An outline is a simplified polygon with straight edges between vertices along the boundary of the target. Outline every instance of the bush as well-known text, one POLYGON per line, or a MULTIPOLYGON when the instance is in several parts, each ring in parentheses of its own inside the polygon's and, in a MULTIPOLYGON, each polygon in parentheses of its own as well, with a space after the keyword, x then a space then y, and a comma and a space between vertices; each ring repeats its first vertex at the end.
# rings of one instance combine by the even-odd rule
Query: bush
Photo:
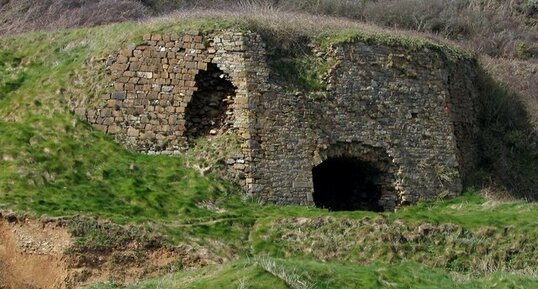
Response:
POLYGON ((65 28, 85 26, 92 26, 116 22, 141 19, 145 17, 148 12, 147 8, 137 1, 127 0, 44 0, 39 1, 23 0, 11 0, 0 6, 0 35, 5 34, 14 34, 27 31, 60 29, 65 28))
POLYGON ((377 25, 437 34, 443 37, 459 41, 466 46, 473 49, 477 52, 497 57, 518 58, 527 58, 538 57, 538 25, 536 19, 538 7, 538 0, 516 0, 512 1, 496 0, 319 0, 242 0, 238 1, 224 0, 143 0, 142 2, 158 13, 166 13, 174 9, 182 9, 205 8, 238 10, 251 9, 255 7, 268 7, 272 9, 342 17, 369 22, 377 25), (521 54, 520 47, 526 47, 525 53, 521 54))
POLYGON ((518 43, 528 48, 524 57, 538 57, 536 41, 538 40, 538 29, 527 16, 526 4, 521 1, 512 1, 508 2, 493 0, 456 0, 452 1, 442 0, 380 0, 367 3, 364 8, 364 20, 379 25, 434 33, 447 38, 460 41, 477 52, 493 56, 516 58, 522 55, 517 52, 518 43))
POLYGON ((512 91, 517 92, 519 97, 523 102, 527 111, 529 112, 531 119, 536 131, 538 131, 538 82, 535 80, 538 76, 538 63, 530 61, 512 60, 482 57, 481 62, 482 66, 494 77, 496 81, 512 91))

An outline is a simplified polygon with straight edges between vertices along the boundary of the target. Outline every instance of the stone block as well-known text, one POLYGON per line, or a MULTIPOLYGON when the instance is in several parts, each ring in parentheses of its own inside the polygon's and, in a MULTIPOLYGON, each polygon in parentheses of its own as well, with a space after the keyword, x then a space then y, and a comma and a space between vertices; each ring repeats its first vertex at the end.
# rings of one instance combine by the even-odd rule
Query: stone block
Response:
POLYGON ((98 130, 101 131, 105 132, 107 131, 107 127, 103 125, 95 124, 94 123, 93 127, 98 130))
POLYGON ((183 35, 182 40, 185 43, 183 44, 190 43, 192 40, 192 36, 188 34, 184 34, 186 35, 183 35))
POLYGON ((135 90, 135 85, 132 83, 128 83, 124 85, 124 89, 129 92, 134 92, 135 90))
POLYGON ((152 84, 151 89, 154 92, 160 92, 161 90, 161 85, 159 84, 152 84))
POLYGON ((114 89, 118 91, 120 91, 124 90, 124 83, 121 83, 118 82, 114 83, 114 89))
POLYGON ((207 67, 207 63, 205 62, 198 62, 198 69, 206 71, 208 66, 207 67))
POLYGON ((164 92, 169 93, 173 91, 174 87, 172 86, 165 85, 161 87, 163 93, 164 92))
POLYGON ((140 68, 141 64, 140 66, 140 63, 130 63, 129 66, 129 70, 132 71, 137 72, 140 68))
POLYGON ((127 56, 123 55, 118 55, 117 60, 116 59, 117 63, 122 64, 128 63, 129 60, 127 56))
POLYGON ((138 71, 137 73, 137 77, 149 79, 153 78, 153 74, 152 72, 144 71, 138 71))
POLYGON ((112 93, 112 98, 116 100, 124 100, 126 97, 126 92, 124 91, 116 91, 112 93))
POLYGON ((131 78, 132 77, 136 76, 136 73, 133 71, 128 70, 128 71, 123 72, 123 75, 122 76, 131 78))
MULTIPOLYGON (((195 70, 198 69, 198 65, 197 62, 187 62, 186 61, 185 66, 187 69, 191 69, 195 70)), ((192 72, 191 73, 192 75, 192 72)))
POLYGON ((123 73, 123 71, 127 70, 129 66, 129 64, 125 63, 119 63, 117 62, 111 65, 111 70, 118 72, 123 73))
POLYGON ((127 135, 131 137, 135 137, 139 136, 140 133, 139 130, 132 127, 129 127, 127 131, 127 135))
POLYGON ((114 135, 120 133, 121 133, 122 130, 121 127, 115 125, 112 125, 108 126, 108 128, 107 133, 110 134, 114 135))

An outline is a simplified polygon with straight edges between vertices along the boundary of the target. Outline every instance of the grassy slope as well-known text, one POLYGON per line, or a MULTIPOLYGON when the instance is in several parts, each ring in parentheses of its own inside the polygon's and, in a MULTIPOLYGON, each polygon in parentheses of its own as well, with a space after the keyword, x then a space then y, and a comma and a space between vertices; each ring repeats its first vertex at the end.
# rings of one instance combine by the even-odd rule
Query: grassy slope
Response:
POLYGON ((199 200, 218 195, 227 189, 221 184, 184 167, 180 158, 152 157, 127 152, 117 145, 108 137, 80 121, 68 111, 68 99, 99 93, 100 89, 86 84, 100 76, 84 68, 84 61, 92 57, 101 57, 123 45, 127 39, 134 39, 142 34, 142 27, 127 23, 99 29, 65 31, 46 34, 29 34, 1 40, 0 45, 3 64, 0 68, 0 74, 9 76, 0 85, 0 141, 2 159, 0 165, 0 187, 2 191, 0 206, 33 211, 39 214, 62 215, 90 212, 112 217, 168 218, 172 211, 176 217, 199 200))
MULTIPOLYGON (((103 58, 110 52, 140 41, 142 35, 151 30, 177 30, 204 29, 234 25, 234 21, 192 21, 182 24, 140 24, 126 23, 95 28, 20 35, 0 40, 0 179, 0 208, 13 209, 54 216, 78 214, 99 215, 121 223, 152 222, 156 231, 168 234, 170 242, 196 242, 206 246, 219 242, 236 257, 289 257, 289 261, 275 260, 285 273, 296 267, 307 272, 308 278, 318 286, 334 287, 355 282, 354 276, 363 274, 368 286, 384 282, 378 273, 388 269, 389 282, 398 282, 404 287, 423 283, 426 288, 448 285, 448 273, 441 270, 461 270, 467 275, 479 267, 471 262, 462 268, 432 261, 436 256, 453 249, 443 245, 420 246, 421 240, 404 244, 402 248, 418 250, 425 259, 418 260, 408 256, 381 260, 394 265, 370 264, 375 256, 364 258, 327 258, 330 247, 323 247, 319 255, 301 252, 308 244, 295 245, 289 234, 295 232, 298 219, 305 224, 309 238, 318 238, 316 222, 325 222, 328 216, 332 219, 323 229, 329 231, 342 229, 341 224, 362 222, 365 217, 389 226, 401 221, 413 230, 426 222, 435 227, 440 224, 454 223, 472 237, 487 238, 479 232, 486 226, 493 228, 494 242, 476 243, 482 246, 492 245, 491 251, 507 252, 512 241, 523 242, 522 236, 527 236, 527 241, 515 255, 519 258, 516 269, 524 267, 523 262, 537 252, 535 247, 527 246, 536 234, 537 205, 518 202, 499 204, 484 203, 484 199, 475 195, 468 195, 458 199, 409 207, 396 213, 377 214, 366 212, 329 213, 321 209, 290 206, 282 207, 241 200, 235 188, 213 177, 203 176, 184 166, 185 159, 160 156, 148 156, 125 151, 104 134, 94 130, 71 114, 68 109, 69 101, 97 95, 107 88, 102 86, 104 76, 85 66, 86 60, 103 58), (435 271, 410 263, 399 263, 415 260, 441 269, 435 271), (334 280, 325 274, 327 270, 336 270, 334 280), (418 280, 405 279, 409 273, 418 274, 418 280), (511 235, 498 234, 508 227, 511 235), (321 259, 329 261, 326 265, 315 263, 321 259)), ((280 282, 266 272, 268 267, 263 270, 244 260, 215 269, 210 268, 194 273, 181 273, 176 278, 197 278, 188 288, 202 288, 215 284, 235 284, 244 278, 261 288, 271 288, 280 282), (233 266, 244 266, 239 271, 233 266)), ((484 288, 499 278, 529 288, 528 284, 536 284, 535 277, 495 276, 459 284, 484 288)), ((380 36, 376 38, 370 34, 344 32, 349 36, 398 44, 403 43, 411 47, 432 44, 407 38, 400 42, 394 37, 380 36)), ((361 250, 363 244, 354 245, 354 239, 344 239, 343 248, 353 251, 361 250)), ((380 253, 389 250, 392 244, 376 240, 380 253)), ((474 247, 463 247, 463 253, 472 255, 474 247)), ((482 276, 496 269, 476 271, 482 276)), ((328 240, 335 235, 320 235, 328 240)), ((503 270, 513 271, 513 267, 507 266, 503 270)), ((343 39, 336 36, 334 42, 343 39)))
MULTIPOLYGON (((440 289, 459 288, 463 289, 510 288, 535 288, 538 284, 538 280, 498 273, 480 279, 455 281, 452 275, 442 271, 430 269, 420 264, 412 262, 404 262, 394 265, 378 263, 363 266, 341 263, 326 263, 268 258, 261 259, 242 260, 218 266, 211 266, 198 270, 173 274, 157 278, 153 278, 137 284, 125 287, 127 289, 174 288, 265 288, 269 289, 288 288, 296 289, 303 288, 321 289, 338 288, 414 288, 418 289, 435 288, 440 289)), ((120 288, 121 286, 109 283, 93 285, 91 289, 105 289, 120 288)))

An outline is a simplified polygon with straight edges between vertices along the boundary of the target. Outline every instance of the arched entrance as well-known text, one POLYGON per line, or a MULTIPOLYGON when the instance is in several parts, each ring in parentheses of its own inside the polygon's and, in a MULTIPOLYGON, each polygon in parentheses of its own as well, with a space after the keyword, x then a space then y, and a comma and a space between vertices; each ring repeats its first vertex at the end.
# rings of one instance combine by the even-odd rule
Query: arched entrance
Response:
POLYGON ((365 162, 353 157, 337 157, 328 159, 312 169, 314 188, 313 198, 316 206, 322 208, 326 208, 332 211, 344 211, 359 210, 380 211, 384 210, 381 199, 387 185, 383 183, 386 174, 371 163, 365 162))
POLYGON ((195 78, 197 90, 193 95, 185 111, 186 129, 185 136, 191 141, 199 137, 222 134, 233 126, 233 105, 236 93, 236 88, 228 79, 228 75, 223 72, 216 64, 209 63, 206 71, 200 71, 195 78))

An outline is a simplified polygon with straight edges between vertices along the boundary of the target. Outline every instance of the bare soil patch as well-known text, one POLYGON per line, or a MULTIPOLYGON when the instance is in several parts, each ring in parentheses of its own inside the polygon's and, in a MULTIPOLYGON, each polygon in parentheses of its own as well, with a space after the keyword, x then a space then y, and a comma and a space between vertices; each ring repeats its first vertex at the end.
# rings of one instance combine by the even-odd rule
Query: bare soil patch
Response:
POLYGON ((42 222, 18 217, 13 214, 9 214, 0 219, 0 288, 5 289, 30 288, 61 288, 62 282, 68 274, 65 259, 63 253, 71 244, 71 240, 70 236, 62 222, 42 222))
MULTIPOLYGON (((121 283, 132 283, 144 277, 157 276, 171 272, 192 268, 197 268, 218 262, 210 259, 207 250, 188 245, 168 246, 156 241, 148 240, 153 245, 149 247, 135 238, 129 239, 123 247, 115 246, 103 247, 82 246, 76 242, 69 225, 75 220, 66 218, 37 220, 21 215, 0 212, 0 289, 56 289, 79 288, 83 285, 103 281, 113 281, 121 283)), ((133 230, 127 226, 124 230, 133 230)), ((110 244, 116 244, 112 240, 110 244)))

